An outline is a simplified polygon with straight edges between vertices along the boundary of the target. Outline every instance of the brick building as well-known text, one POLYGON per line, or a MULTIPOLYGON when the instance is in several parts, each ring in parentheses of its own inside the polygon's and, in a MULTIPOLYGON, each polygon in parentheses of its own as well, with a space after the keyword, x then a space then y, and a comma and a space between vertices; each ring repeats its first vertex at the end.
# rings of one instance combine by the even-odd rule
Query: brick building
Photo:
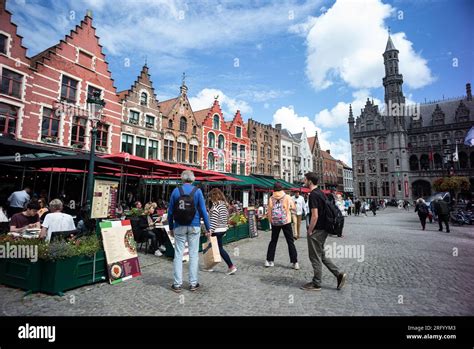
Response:
POLYGON ((218 101, 216 98, 211 108, 201 110, 194 113, 197 121, 202 127, 202 135, 201 142, 203 151, 201 157, 202 168, 206 170, 213 170, 243 175, 249 175, 250 171, 250 161, 248 161, 250 148, 250 141, 248 133, 239 110, 236 113, 231 121, 226 121, 218 101))
POLYGON ((323 159, 322 152, 319 141, 318 137, 318 133, 316 132, 314 137, 310 137, 309 136, 308 141, 312 155, 313 166, 313 170, 318 176, 319 183, 322 185, 323 183, 323 159))
POLYGON ((251 147, 251 173, 261 175, 272 176, 279 179, 281 173, 280 168, 281 129, 274 128, 270 125, 262 124, 250 118, 247 124, 251 147))
POLYGON ((338 186, 338 177, 337 160, 331 156, 329 149, 325 151, 321 151, 322 161, 322 182, 320 186, 321 189, 336 190, 338 186))
POLYGON ((129 90, 122 91, 118 93, 122 106, 122 118, 121 151, 148 159, 161 159, 162 137, 162 130, 161 115, 160 111, 147 65, 144 65, 139 76, 129 90))

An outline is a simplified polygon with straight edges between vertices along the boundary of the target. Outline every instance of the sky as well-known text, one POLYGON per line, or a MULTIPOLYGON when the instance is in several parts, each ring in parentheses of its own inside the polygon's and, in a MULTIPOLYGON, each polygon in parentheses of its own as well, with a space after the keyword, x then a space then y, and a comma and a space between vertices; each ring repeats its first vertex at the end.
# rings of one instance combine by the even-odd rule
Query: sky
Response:
POLYGON ((184 71, 191 104, 194 110, 210 107, 217 94, 226 118, 230 119, 239 108, 245 120, 252 118, 264 123, 281 124, 294 133, 305 131, 311 137, 317 130, 322 149, 329 149, 334 157, 350 163, 350 147, 347 122, 349 103, 358 117, 368 97, 380 104, 383 99, 382 79, 384 74, 383 57, 389 31, 399 54, 399 66, 404 78, 403 92, 410 103, 421 103, 464 95, 466 82, 473 83, 474 41, 470 20, 474 11, 474 0, 331 0, 282 0, 276 1, 254 0, 189 0, 6 0, 30 57, 55 44, 80 22, 88 9, 92 10, 95 25, 118 91, 128 89, 147 62, 158 99, 163 100, 177 96, 184 71))

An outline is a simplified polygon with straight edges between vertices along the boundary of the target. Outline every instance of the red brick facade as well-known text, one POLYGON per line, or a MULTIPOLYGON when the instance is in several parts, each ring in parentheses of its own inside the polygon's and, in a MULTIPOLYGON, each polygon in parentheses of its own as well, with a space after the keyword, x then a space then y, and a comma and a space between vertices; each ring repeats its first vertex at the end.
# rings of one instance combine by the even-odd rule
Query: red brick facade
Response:
POLYGON ((226 122, 218 101, 216 98, 211 108, 195 112, 196 119, 202 126, 202 158, 201 163, 203 164, 202 168, 206 170, 212 170, 243 175, 249 175, 250 171, 250 163, 249 159, 250 151, 250 141, 248 133, 239 110, 236 113, 231 121, 226 122))

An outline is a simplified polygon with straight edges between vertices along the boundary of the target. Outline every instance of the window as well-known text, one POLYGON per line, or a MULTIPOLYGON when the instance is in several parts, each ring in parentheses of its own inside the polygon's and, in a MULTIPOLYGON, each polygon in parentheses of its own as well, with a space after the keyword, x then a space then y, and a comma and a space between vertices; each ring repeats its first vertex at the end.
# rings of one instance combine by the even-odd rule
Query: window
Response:
POLYGON ((194 135, 197 134, 197 126, 193 126, 192 131, 192 132, 194 135))
POLYGON ((370 187, 370 195, 373 196, 378 196, 377 191, 377 183, 375 182, 371 182, 369 183, 370 187))
POLYGON ((149 105, 148 104, 148 94, 146 92, 142 92, 140 96, 140 105, 145 106, 149 105))
POLYGON ((235 161, 233 161, 231 167, 231 173, 233 174, 237 174, 237 162, 235 161))
POLYGON ((364 174, 365 172, 365 167, 364 160, 358 160, 357 163, 357 172, 360 174, 364 174))
POLYGON ((242 128, 238 126, 236 128, 236 137, 238 138, 242 138, 242 128))
POLYGON ((7 54, 8 37, 2 34, 0 34, 0 53, 7 54))
POLYGON ((180 142, 178 142, 177 145, 177 162, 180 163, 185 162, 186 160, 186 143, 180 142))
POLYGON ((267 155, 268 159, 271 159, 272 155, 271 148, 272 147, 268 146, 267 151, 267 155))
POLYGON ((282 153, 285 157, 286 155, 286 146, 283 145, 282 148, 282 153))
POLYGON ((271 175, 272 173, 272 168, 271 164, 268 164, 267 167, 267 173, 271 175))
POLYGON ((208 147, 213 148, 215 148, 215 137, 214 133, 210 132, 209 134, 208 132, 208 147))
POLYGON ((388 160, 386 159, 380 159, 380 172, 383 173, 388 173, 388 160))
POLYGON ((18 108, 14 106, 3 103, 0 103, 0 133, 5 134, 16 134, 16 128, 18 116, 18 108))
POLYGON ((369 173, 375 173, 377 172, 376 165, 376 160, 374 159, 369 159, 368 162, 369 173))
POLYGON ((356 152, 363 152, 364 150, 364 145, 363 140, 357 140, 356 143, 356 152))
POLYGON ((98 122, 97 129, 97 130, 96 150, 105 152, 107 151, 108 143, 108 132, 109 126, 105 124, 99 123, 98 122))
POLYGON ((286 169, 287 168, 286 163, 286 159, 283 159, 283 168, 286 169))
POLYGON ((2 72, 2 76, 1 93, 17 98, 21 98, 21 90, 22 80, 23 76, 22 75, 4 68, 3 68, 2 72))
POLYGON ((366 196, 366 187, 364 182, 359 182, 359 196, 363 196, 362 197, 366 196))
POLYGON ((236 143, 232 143, 231 152, 231 154, 232 158, 236 158, 237 157, 237 153, 238 145, 236 143))
POLYGON ((173 129, 173 121, 174 120, 170 119, 168 121, 168 127, 169 129, 173 129))
POLYGON ((262 158, 264 158, 265 157, 264 146, 261 146, 260 149, 260 153, 262 158))
POLYGON ((384 181, 383 183, 382 181, 382 196, 388 197, 389 195, 390 197, 389 188, 389 183, 388 181, 384 181))
POLYGON ((213 127, 215 130, 219 130, 220 129, 219 124, 220 124, 220 120, 219 115, 214 115, 213 120, 213 127))
POLYGON ((197 163, 198 155, 198 146, 196 145, 189 145, 189 163, 193 164, 197 163))
POLYGON ((62 79, 61 90, 61 99, 71 103, 75 103, 77 98, 76 92, 77 90, 78 81, 63 75, 62 79))
POLYGON ((102 90, 89 85, 88 88, 87 94, 87 98, 95 98, 95 94, 98 94, 99 98, 102 94, 102 90))
POLYGON ((131 124, 138 125, 139 123, 139 112, 131 110, 130 109, 129 116, 129 123, 131 124))
POLYGON ((146 156, 146 138, 138 137, 136 139, 135 151, 135 155, 139 157, 145 158, 146 156))
POLYGON ((398 156, 396 159, 395 165, 396 163, 396 167, 399 167, 400 165, 400 160, 398 156))
POLYGON ((164 144, 164 160, 167 161, 173 161, 173 153, 174 141, 172 140, 165 139, 164 144))
POLYGON ((129 154, 133 154, 133 136, 125 134, 123 134, 122 137, 122 146, 121 151, 129 154))
POLYGON ((386 139, 385 137, 380 137, 378 140, 378 146, 379 150, 387 150, 387 146, 386 139))
POLYGON ((59 135, 59 128, 60 116, 55 113, 52 109, 43 106, 42 115, 42 121, 41 140, 50 143, 57 143, 59 135))
POLYGON ((148 151, 148 159, 157 160, 158 158, 158 141, 153 140, 149 140, 148 151))
POLYGON ((432 134, 431 135, 431 145, 441 145, 441 140, 440 142, 439 134, 434 133, 432 134))
POLYGON ((187 121, 186 117, 182 116, 180 119, 180 131, 182 132, 186 132, 187 130, 187 121))
POLYGON ((375 150, 375 146, 374 139, 372 138, 368 138, 367 141, 367 151, 373 151, 375 150))
POLYGON ((155 126, 155 117, 150 115, 146 115, 145 120, 145 126, 148 128, 154 128, 155 126))
POLYGON ((215 160, 214 155, 211 151, 209 154, 208 152, 208 169, 213 170, 215 169, 215 160))
POLYGON ((220 149, 224 149, 224 146, 225 140, 223 135, 219 135, 218 138, 218 148, 220 149))
POLYGON ((246 174, 245 167, 245 162, 242 162, 241 160, 240 165, 240 173, 241 175, 245 175, 246 174))
POLYGON ((245 145, 240 145, 240 157, 241 159, 245 159, 246 155, 246 152, 245 145))
POLYGON ((269 138, 268 133, 269 132, 265 131, 264 136, 264 141, 267 142, 269 138))
POLYGON ((87 121, 86 119, 78 116, 74 116, 73 119, 72 131, 71 138, 71 144, 76 146, 82 148, 85 142, 85 133, 87 121))
POLYGON ((410 171, 418 171, 419 169, 419 164, 418 159, 416 155, 411 155, 409 159, 409 163, 410 171))

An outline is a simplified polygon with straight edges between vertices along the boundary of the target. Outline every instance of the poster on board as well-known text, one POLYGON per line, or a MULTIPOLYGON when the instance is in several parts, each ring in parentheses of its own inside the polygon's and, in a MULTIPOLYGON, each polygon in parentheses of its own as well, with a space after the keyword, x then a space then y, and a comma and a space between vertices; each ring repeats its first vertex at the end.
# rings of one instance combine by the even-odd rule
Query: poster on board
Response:
POLYGON ((136 243, 133 234, 130 221, 124 220, 122 221, 104 221, 99 223, 103 240, 103 244, 106 257, 109 280, 110 284, 116 284, 141 275, 136 243))
POLYGON ((248 208, 249 206, 249 191, 244 191, 243 194, 243 208, 248 208))
POLYGON ((248 208, 248 215, 249 231, 250 237, 253 238, 257 237, 258 235, 257 219, 256 214, 255 207, 252 206, 248 208))
POLYGON ((117 197, 119 182, 111 180, 95 179, 94 184, 93 196, 92 201, 92 209, 91 218, 108 218, 116 216, 117 197))

